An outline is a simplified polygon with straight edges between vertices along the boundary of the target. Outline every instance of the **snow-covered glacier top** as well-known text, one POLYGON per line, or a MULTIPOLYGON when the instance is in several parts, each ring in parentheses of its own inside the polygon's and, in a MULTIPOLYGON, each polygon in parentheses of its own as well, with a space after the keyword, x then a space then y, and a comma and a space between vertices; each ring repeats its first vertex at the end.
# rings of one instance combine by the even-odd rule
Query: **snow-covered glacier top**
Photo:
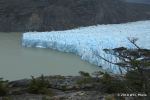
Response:
POLYGON ((107 63, 98 57, 99 56, 94 55, 96 51, 97 52, 102 56, 108 59, 113 58, 109 56, 111 55, 106 55, 102 50, 107 48, 107 49, 111 48, 122 47, 122 46, 130 48, 134 46, 127 40, 127 37, 134 37, 138 38, 137 44, 141 47, 146 48, 150 48, 150 21, 137 21, 139 22, 134 22, 122 24, 117 24, 99 25, 95 26, 83 27, 75 29, 62 31, 40 32, 27 32, 23 34, 22 43, 23 46, 27 47, 31 47, 50 48, 55 49, 60 51, 73 53, 80 56, 83 60, 89 61, 91 63, 99 66, 103 66, 103 69, 108 69, 115 73, 119 72, 118 71, 118 68, 110 65, 106 64, 107 63))

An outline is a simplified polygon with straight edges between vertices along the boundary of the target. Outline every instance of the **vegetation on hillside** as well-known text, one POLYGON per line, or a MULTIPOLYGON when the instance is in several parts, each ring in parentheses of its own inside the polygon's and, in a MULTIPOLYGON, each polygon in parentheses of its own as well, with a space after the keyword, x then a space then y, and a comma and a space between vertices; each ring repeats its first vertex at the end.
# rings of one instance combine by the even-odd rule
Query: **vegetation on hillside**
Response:
POLYGON ((6 81, 1 78, 0 79, 0 96, 2 96, 7 95, 9 90, 8 85, 8 81, 6 81))
POLYGON ((147 12, 150 12, 150 6, 145 4, 127 3, 120 0, 0 0, 0 31, 13 32, 17 32, 17 31, 21 32, 28 31, 44 31, 61 30, 74 28, 82 26, 87 26, 99 24, 105 24, 120 23, 132 21, 142 20, 146 20, 150 19, 150 14, 147 12))
POLYGON ((43 75, 40 75, 42 76, 38 78, 34 78, 33 75, 30 83, 29 82, 28 91, 29 93, 38 94, 44 94, 51 95, 52 94, 50 90, 49 89, 49 84, 48 80, 45 79, 43 75))

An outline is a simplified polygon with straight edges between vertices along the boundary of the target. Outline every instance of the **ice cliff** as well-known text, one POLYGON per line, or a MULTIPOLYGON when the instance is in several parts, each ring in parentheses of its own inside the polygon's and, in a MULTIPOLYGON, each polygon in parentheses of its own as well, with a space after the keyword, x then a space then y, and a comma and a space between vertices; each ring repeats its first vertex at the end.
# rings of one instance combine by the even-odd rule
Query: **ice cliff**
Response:
POLYGON ((103 49, 107 48, 107 49, 111 48, 122 47, 122 46, 132 48, 130 47, 134 47, 127 39, 127 37, 134 37, 138 38, 137 44, 141 47, 146 48, 150 48, 150 21, 140 21, 136 22, 121 24, 117 24, 99 25, 95 26, 83 27, 75 29, 62 31, 40 32, 27 32, 23 34, 22 43, 23 46, 28 47, 32 47, 49 48, 65 52, 73 53, 80 56, 82 59, 99 66, 103 66, 103 69, 111 71, 115 73, 118 73, 118 68, 110 65, 98 57, 95 53, 96 52, 102 56, 108 59, 113 59, 115 58, 111 57, 103 52, 103 49))

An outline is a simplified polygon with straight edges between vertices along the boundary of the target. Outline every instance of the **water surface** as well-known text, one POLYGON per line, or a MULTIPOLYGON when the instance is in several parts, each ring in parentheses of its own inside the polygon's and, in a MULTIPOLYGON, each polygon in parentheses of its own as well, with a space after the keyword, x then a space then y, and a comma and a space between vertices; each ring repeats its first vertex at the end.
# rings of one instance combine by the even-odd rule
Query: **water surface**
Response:
POLYGON ((26 48, 21 46, 21 40, 22 34, 20 33, 0 33, 0 77, 2 77, 9 80, 14 80, 26 78, 30 78, 31 75, 36 76, 38 76, 42 74, 47 75, 78 75, 79 70, 80 71, 84 71, 92 73, 92 72, 96 71, 101 70, 98 66, 95 66, 86 62, 81 60, 80 57, 77 56, 69 53, 64 53, 56 51, 50 49, 30 48, 26 48))

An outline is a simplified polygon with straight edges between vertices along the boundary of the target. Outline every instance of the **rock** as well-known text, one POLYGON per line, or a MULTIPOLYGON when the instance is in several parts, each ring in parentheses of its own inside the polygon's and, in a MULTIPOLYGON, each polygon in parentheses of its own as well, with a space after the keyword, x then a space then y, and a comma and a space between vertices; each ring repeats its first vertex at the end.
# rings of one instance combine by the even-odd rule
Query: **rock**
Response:
POLYGON ((9 82, 9 85, 12 87, 27 87, 25 86, 29 85, 30 80, 28 79, 24 79, 22 80, 18 80, 9 82))

